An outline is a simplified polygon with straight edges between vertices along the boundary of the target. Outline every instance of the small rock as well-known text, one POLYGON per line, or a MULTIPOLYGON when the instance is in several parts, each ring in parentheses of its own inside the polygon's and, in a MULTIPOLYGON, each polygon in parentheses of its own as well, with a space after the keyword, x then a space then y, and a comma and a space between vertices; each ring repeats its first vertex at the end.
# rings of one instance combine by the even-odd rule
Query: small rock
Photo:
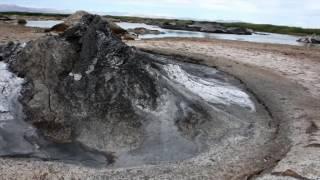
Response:
POLYGON ((231 28, 227 28, 227 32, 231 34, 246 35, 251 35, 254 31, 250 29, 245 28, 233 27, 231 28))
POLYGON ((314 35, 311 36, 303 37, 297 40, 297 42, 307 43, 312 44, 320 44, 320 36, 314 35))
POLYGON ((128 34, 123 35, 122 38, 124 40, 136 40, 134 39, 138 38, 138 36, 134 34, 126 33, 128 34))
POLYGON ((69 26, 68 25, 64 23, 59 23, 61 24, 58 24, 49 29, 45 30, 45 32, 53 32, 51 31, 58 32, 63 32, 67 29, 68 29, 69 26))
POLYGON ((18 24, 23 25, 27 24, 27 21, 24 19, 18 19, 17 22, 18 24))
POLYGON ((156 35, 163 34, 165 33, 158 31, 160 30, 151 30, 146 28, 140 27, 132 29, 128 29, 129 32, 132 32, 138 35, 142 35, 151 34, 156 35))

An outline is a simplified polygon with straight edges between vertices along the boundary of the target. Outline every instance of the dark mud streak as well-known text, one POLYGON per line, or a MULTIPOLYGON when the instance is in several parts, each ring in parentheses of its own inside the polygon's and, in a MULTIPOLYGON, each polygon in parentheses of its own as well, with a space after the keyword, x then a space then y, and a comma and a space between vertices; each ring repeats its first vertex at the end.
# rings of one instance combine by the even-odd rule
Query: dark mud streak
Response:
MULTIPOLYGON (((163 56, 172 58, 181 61, 179 62, 183 62, 199 65, 206 65, 204 64, 202 63, 205 62, 205 61, 201 59, 197 59, 190 57, 178 54, 174 54, 170 55, 159 52, 152 50, 142 48, 138 48, 140 51, 150 54, 163 56)), ((213 68, 218 68, 215 66, 210 66, 213 68)))
POLYGON ((308 148, 320 148, 320 144, 316 143, 312 143, 314 144, 310 144, 304 147, 308 148))
POLYGON ((270 173, 275 176, 286 177, 290 177, 300 180, 313 180, 306 177, 300 175, 294 171, 289 169, 285 170, 287 171, 281 172, 276 172, 270 173))
POLYGON ((240 179, 251 180, 252 180, 261 175, 264 171, 265 170, 260 170, 256 171, 250 174, 244 175, 243 178, 240 179))
POLYGON ((57 144, 53 143, 49 145, 46 146, 48 147, 39 148, 44 151, 51 152, 56 156, 60 156, 61 154, 61 157, 53 157, 50 155, 45 155, 40 152, 24 154, 20 154, 4 155, 0 157, 5 158, 16 158, 31 159, 43 161, 49 161, 62 162, 76 165, 80 165, 95 168, 99 168, 106 167, 114 163, 116 158, 112 153, 107 153, 95 150, 80 143, 75 142, 77 143, 61 144, 57 144), (103 157, 106 161, 103 161, 102 158, 98 160, 95 160, 91 157, 95 156, 99 157, 99 156, 103 157), (73 149, 77 149, 79 153, 85 153, 83 154, 77 154, 77 152, 74 152, 73 149), (63 153, 59 154, 60 150, 63 153), (69 154, 69 156, 65 155, 69 154))
POLYGON ((308 134, 312 134, 318 131, 319 129, 319 128, 316 124, 315 122, 311 121, 311 123, 309 127, 307 128, 306 133, 308 134))

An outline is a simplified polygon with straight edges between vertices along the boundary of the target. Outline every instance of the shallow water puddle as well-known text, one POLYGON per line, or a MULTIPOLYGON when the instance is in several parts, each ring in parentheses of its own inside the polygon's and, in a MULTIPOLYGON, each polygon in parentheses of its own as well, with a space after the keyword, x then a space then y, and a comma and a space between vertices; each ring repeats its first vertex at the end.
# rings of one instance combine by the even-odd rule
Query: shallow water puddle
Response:
POLYGON ((40 20, 36 21, 27 21, 27 22, 26 26, 29 27, 47 28, 50 28, 56 25, 64 22, 65 21, 52 20, 48 20, 42 21, 44 20, 40 20))

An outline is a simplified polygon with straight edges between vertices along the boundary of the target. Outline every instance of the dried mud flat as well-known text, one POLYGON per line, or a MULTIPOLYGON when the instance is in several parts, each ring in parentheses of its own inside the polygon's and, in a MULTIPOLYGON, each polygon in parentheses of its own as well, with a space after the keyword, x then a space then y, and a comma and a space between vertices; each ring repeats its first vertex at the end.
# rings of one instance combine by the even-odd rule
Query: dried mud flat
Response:
MULTIPOLYGON (((161 165, 149 165, 133 168, 93 168, 56 162, 47 162, 21 158, 0 158, 0 179, 7 179, 266 179, 320 179, 320 159, 319 155, 320 137, 319 129, 320 125, 320 54, 317 49, 308 49, 301 47, 261 44, 231 41, 215 40, 183 39, 162 39, 160 40, 136 41, 129 41, 128 44, 146 51, 164 55, 187 62, 215 67, 236 77, 244 83, 249 91, 266 107, 272 118, 277 124, 277 130, 270 142, 265 142, 268 146, 262 151, 256 151, 255 146, 261 146, 258 143, 243 147, 246 152, 237 154, 231 157, 215 156, 215 160, 210 158, 210 153, 186 161, 161 165)), ((5 35, 3 42, 10 40, 15 40, 23 42, 45 35, 41 33, 35 33, 34 29, 23 31, 13 29, 17 27, 8 27, 13 33, 9 36, 1 33, 1 37, 5 35)), ((220 150, 232 152, 234 147, 226 145, 220 150)), ((9 32, 1 26, 0 31, 9 32)))

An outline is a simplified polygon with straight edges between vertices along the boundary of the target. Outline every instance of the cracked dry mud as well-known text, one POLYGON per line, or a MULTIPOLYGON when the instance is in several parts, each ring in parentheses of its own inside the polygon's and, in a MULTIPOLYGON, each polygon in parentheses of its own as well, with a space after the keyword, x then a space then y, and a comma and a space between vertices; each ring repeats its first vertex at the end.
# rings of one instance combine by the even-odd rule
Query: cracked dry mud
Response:
MULTIPOLYGON (((85 15, 79 24, 69 29, 62 36, 45 36, 24 45, 12 44, 3 49, 2 58, 10 67, 1 62, 1 87, 6 87, 0 97, 0 102, 6 105, 0 115, 2 119, 9 114, 13 116, 7 121, 1 121, 0 142, 1 152, 0 166, 1 178, 26 179, 155 179, 273 179, 298 178, 315 179, 319 177, 317 158, 319 104, 317 93, 309 86, 303 83, 292 82, 291 79, 265 68, 246 64, 236 59, 231 60, 220 55, 197 49, 201 43, 206 48, 214 45, 190 40, 179 40, 169 46, 170 40, 146 41, 130 42, 144 51, 129 47, 116 38, 109 30, 108 23, 98 16, 85 15), (17 138, 8 139, 7 128, 11 127, 17 138), (187 45, 195 45, 190 49, 179 49, 187 45), (309 92, 300 84, 310 88, 309 92), (304 156, 307 151, 310 156, 304 156), (17 106, 22 107, 19 112, 17 106)), ((239 59, 243 58, 239 52, 239 59)))

